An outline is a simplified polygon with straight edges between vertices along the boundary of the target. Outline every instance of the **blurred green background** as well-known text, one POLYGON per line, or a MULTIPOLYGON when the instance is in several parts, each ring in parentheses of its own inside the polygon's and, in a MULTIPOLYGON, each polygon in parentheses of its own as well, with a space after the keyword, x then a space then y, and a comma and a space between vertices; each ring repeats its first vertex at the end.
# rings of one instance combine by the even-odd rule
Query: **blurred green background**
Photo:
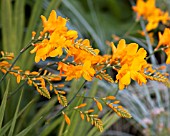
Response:
MULTIPOLYGON (((114 113, 105 108, 100 116, 104 124, 104 132, 100 133, 86 121, 82 121, 77 113, 68 114, 71 118, 72 122, 71 126, 67 126, 62 116, 52 119, 60 107, 58 104, 55 94, 50 100, 48 100, 39 95, 34 88, 26 86, 21 87, 20 91, 11 96, 21 84, 16 84, 16 79, 8 75, 6 79, 0 84, 0 96, 1 104, 6 100, 6 107, 1 107, 1 113, 4 108, 4 114, 2 126, 0 130, 0 135, 22 135, 32 135, 51 136, 56 135, 75 136, 93 136, 104 135, 102 136, 119 135, 127 136, 134 135, 153 135, 157 134, 161 136, 165 136, 169 133, 170 125, 170 107, 169 103, 170 99, 170 94, 167 88, 154 82, 149 82, 149 84, 141 87, 141 88, 136 84, 134 84, 127 89, 118 94, 118 98, 127 109, 129 110, 133 117, 132 119, 121 119, 114 113), (163 109, 159 114, 153 115, 155 109, 159 110, 163 109), (147 118, 152 123, 145 122, 147 118), (5 97, 5 91, 7 95, 12 97, 5 97), (162 86, 159 88, 155 88, 155 86, 162 86)), ((142 47, 147 48, 145 38, 138 33, 138 30, 141 30, 140 23, 135 21, 135 15, 132 10, 131 5, 132 1, 124 0, 0 0, 0 50, 11 52, 14 52, 16 56, 22 48, 26 46, 31 39, 31 32, 34 31, 38 32, 42 29, 40 15, 48 16, 52 9, 56 9, 58 15, 69 18, 67 25, 69 29, 73 29, 79 31, 79 37, 90 39, 92 46, 101 50, 101 54, 110 53, 111 49, 106 43, 107 40, 116 42, 112 35, 116 35, 125 38, 130 42, 137 42, 142 47)), ((90 96, 99 96, 114 95, 117 89, 116 85, 111 85, 103 81, 99 81, 96 79, 92 83, 88 83, 82 90, 82 93, 86 93, 90 96)), ((20 58, 16 65, 18 65, 24 70, 28 69, 29 70, 36 69, 42 66, 47 62, 36 64, 34 62, 34 55, 30 55, 29 50, 20 56, 20 58)), ((68 97, 69 99, 83 81, 81 80, 71 82, 65 89, 68 91, 68 97)), ((169 0, 164 0, 161 2, 157 0, 158 6, 170 11, 170 4, 169 0)), ((80 103, 84 99, 78 100, 77 99, 71 106, 77 105, 77 101, 80 103)), ((93 108, 93 103, 88 101, 90 109, 91 104, 93 108)))

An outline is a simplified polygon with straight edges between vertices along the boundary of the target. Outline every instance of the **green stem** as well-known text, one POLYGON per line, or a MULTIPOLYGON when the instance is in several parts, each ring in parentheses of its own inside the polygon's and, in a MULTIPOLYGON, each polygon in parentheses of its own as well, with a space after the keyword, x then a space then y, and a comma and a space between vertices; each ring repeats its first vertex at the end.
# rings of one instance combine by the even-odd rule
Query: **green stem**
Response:
POLYGON ((134 28, 138 23, 136 20, 126 32, 123 36, 124 37, 128 36, 129 34, 134 28))
POLYGON ((64 110, 70 105, 77 96, 78 94, 81 90, 87 81, 86 79, 82 84, 78 90, 74 95, 70 101, 69 101, 67 106, 62 108, 62 109, 57 112, 55 116, 50 119, 53 119, 59 116, 62 112, 64 110))
POLYGON ((166 47, 162 48, 160 48, 156 50, 155 50, 147 57, 146 58, 147 61, 151 56, 157 52, 162 51, 162 50, 168 48, 166 47))
MULTIPOLYGON (((89 99, 93 99, 94 97, 84 96, 80 95, 78 95, 75 97, 80 97, 89 99)), ((95 98, 99 98, 97 97, 95 97, 95 98)))
POLYGON ((117 89, 114 95, 116 98, 116 96, 118 93, 119 89, 117 89))
POLYGON ((7 99, 11 98, 11 96, 13 96, 15 94, 26 84, 27 80, 25 81, 14 91, 9 95, 7 99))
POLYGON ((9 72, 15 64, 19 58, 26 50, 32 46, 32 43, 37 43, 35 42, 41 41, 41 39, 37 39, 35 40, 31 40, 28 44, 27 46, 22 49, 21 50, 17 56, 14 60, 12 64, 7 71, 2 77, 0 80, 0 83, 3 81, 9 72))
POLYGON ((151 56, 151 60, 152 64, 156 64, 156 60, 154 55, 151 53, 153 53, 153 47, 152 47, 150 39, 147 31, 146 30, 145 24, 143 19, 140 19, 140 23, 143 31, 144 31, 147 45, 148 45, 148 48, 149 54, 152 54, 151 56))

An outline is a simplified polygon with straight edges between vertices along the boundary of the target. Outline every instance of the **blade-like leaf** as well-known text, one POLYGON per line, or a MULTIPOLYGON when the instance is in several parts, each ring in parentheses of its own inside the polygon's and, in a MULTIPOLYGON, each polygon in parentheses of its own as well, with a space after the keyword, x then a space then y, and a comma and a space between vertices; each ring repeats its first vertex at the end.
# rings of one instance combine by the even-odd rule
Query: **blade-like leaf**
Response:
POLYGON ((46 136, 50 134, 56 127, 58 125, 62 123, 63 119, 62 115, 61 117, 57 118, 56 117, 56 121, 55 119, 52 123, 46 125, 44 130, 42 130, 42 133, 41 131, 40 136, 46 136))
MULTIPOLYGON (((77 125, 79 124, 80 120, 81 120, 78 112, 74 111, 71 113, 70 119, 71 121, 71 125, 67 125, 65 130, 67 131, 64 133, 65 135, 66 136, 68 135, 73 136, 76 134, 77 125)), ((81 104, 82 103, 83 103, 84 98, 78 98, 77 100, 77 98, 73 100, 76 101, 72 103, 71 106, 75 107, 76 106, 81 104)))
POLYGON ((63 134, 65 123, 64 121, 63 121, 60 126, 60 127, 59 131, 58 136, 62 136, 63 134))
MULTIPOLYGON (((42 14, 47 17, 48 17, 51 11, 51 10, 55 9, 56 10, 60 4, 62 0, 52 0, 48 5, 47 9, 46 7, 44 8, 46 8, 44 13, 42 14)), ((37 33, 39 33, 42 28, 42 26, 41 24, 38 28, 37 33)))
MULTIPOLYGON (((92 127, 91 124, 88 123, 88 122, 81 120, 80 123, 81 123, 81 127, 85 129, 80 129, 76 130, 76 135, 82 135, 83 136, 82 133, 84 133, 86 135, 90 128, 92 127)), ((87 94, 88 92, 88 96, 94 97, 94 95, 95 97, 98 89, 98 79, 95 79, 92 85, 91 86, 90 90, 88 90, 87 94)), ((86 98, 85 103, 87 103, 87 104, 86 108, 89 109, 90 109, 92 105, 92 101, 89 101, 89 99, 87 99, 86 98)))
MULTIPOLYGON (((23 46, 27 46, 25 45, 28 44, 31 39, 32 34, 30 33, 35 30, 38 23, 40 19, 40 15, 42 10, 42 5, 44 1, 42 0, 36 0, 33 8, 31 12, 31 18, 30 18, 28 26, 26 30, 26 35, 24 39, 23 46)), ((35 60, 32 58, 35 56, 31 55, 30 54, 28 50, 27 52, 22 55, 21 65, 22 64, 24 64, 25 60, 29 60, 27 61, 27 65, 24 65, 23 68, 30 69, 31 69, 33 65, 33 61, 31 60, 35 60)))
POLYGON ((35 31, 35 28, 37 24, 38 20, 40 20, 40 15, 42 10, 42 6, 43 0, 36 0, 32 11, 31 14, 31 18, 30 18, 28 26, 26 35, 24 41, 24 45, 25 45, 30 41, 31 37, 31 33, 34 29, 35 31))
POLYGON ((16 42, 15 46, 18 46, 13 48, 16 49, 14 50, 19 49, 20 51, 21 47, 22 43, 21 45, 23 35, 24 25, 24 12, 25 0, 19 1, 21 0, 16 0, 14 10, 13 21, 14 19, 14 28, 13 30, 15 34, 14 34, 16 42))
POLYGON ((12 32, 12 15, 11 0, 2 0, 1 3, 1 17, 2 33, 2 40, 3 42, 2 47, 4 51, 8 51, 8 52, 12 51, 11 48, 11 44, 12 44, 11 40, 12 40, 11 36, 12 32))
POLYGON ((23 91, 22 89, 21 93, 18 103, 16 109, 12 122, 10 130, 8 136, 12 136, 14 132, 16 122, 17 118, 20 105, 22 97, 23 91))
POLYGON ((57 97, 53 98, 45 105, 39 110, 32 120, 33 123, 38 117, 39 117, 44 115, 50 111, 54 106, 57 101, 57 98, 55 98, 57 97))
POLYGON ((1 129, 4 115, 6 106, 7 99, 9 88, 9 86, 10 80, 8 80, 7 88, 6 88, 2 101, 0 108, 0 131, 1 133, 1 129))
MULTIPOLYGON (((39 95, 36 96, 35 95, 31 101, 32 102, 29 107, 25 109, 26 110, 22 113, 21 117, 19 114, 20 118, 18 119, 17 120, 17 125, 15 129, 16 134, 20 132, 22 130, 27 126, 30 124, 26 123, 26 119, 27 121, 31 113, 33 116, 32 112, 33 114, 34 106, 35 106, 37 101, 38 101, 39 97, 39 95)), ((28 104, 25 106, 24 107, 21 111, 25 108, 28 104)), ((25 96, 24 94, 23 98, 25 96)), ((39 115, 38 119, 40 117, 39 115)), ((20 115, 20 112, 19 113, 20 115)))
POLYGON ((76 16, 83 25, 89 32, 93 37, 95 41, 98 45, 99 49, 104 53, 105 51, 103 44, 101 40, 98 36, 94 30, 84 18, 80 13, 72 4, 70 4, 72 3, 67 0, 63 0, 63 4, 76 16))
MULTIPOLYGON (((11 125, 12 121, 12 119, 7 123, 6 122, 5 126, 3 126, 0 132, 1 132, 1 135, 3 135, 7 132, 11 125)), ((29 106, 30 108, 30 106, 34 101, 36 99, 34 99, 28 103, 19 113, 17 116, 17 119, 29 106)))
POLYGON ((18 134, 15 136, 24 136, 37 124, 42 118, 41 116, 39 119, 34 122, 22 131, 18 134))
POLYGON ((55 9, 56 10, 60 4, 62 0, 54 0, 50 2, 46 10, 45 11, 44 15, 47 16, 50 14, 51 10, 55 9))

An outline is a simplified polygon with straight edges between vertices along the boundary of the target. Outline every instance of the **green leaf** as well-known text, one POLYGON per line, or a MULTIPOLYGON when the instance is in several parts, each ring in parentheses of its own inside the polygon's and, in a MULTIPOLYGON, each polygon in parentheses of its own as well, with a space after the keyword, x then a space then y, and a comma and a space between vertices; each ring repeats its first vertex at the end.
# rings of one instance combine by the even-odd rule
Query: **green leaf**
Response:
POLYGON ((15 50, 17 49, 20 50, 22 45, 21 42, 22 44, 22 40, 24 29, 24 15, 25 17, 24 11, 25 13, 24 8, 25 4, 25 0, 16 0, 15 2, 14 13, 13 17, 14 23, 14 29, 13 29, 15 38, 16 42, 15 47, 12 48, 15 50))
MULTIPOLYGON (((89 122, 82 120, 80 120, 81 126, 83 129, 80 129, 76 130, 76 135, 82 135, 83 136, 82 133, 86 135, 89 131, 89 130, 92 126, 89 122)), ((89 92, 87 92, 88 96, 94 97, 95 96, 96 96, 98 89, 98 79, 94 79, 94 81, 91 86, 90 90, 86 90, 89 92)), ((86 99, 85 102, 86 104, 87 102, 87 104, 86 108, 89 109, 91 108, 93 100, 86 99)))
POLYGON ((41 131, 40 136, 46 136, 50 134, 56 127, 58 125, 62 123, 63 119, 62 115, 61 117, 57 118, 56 117, 56 121, 55 119, 52 123, 48 124, 47 123, 45 127, 44 125, 45 129, 43 131, 42 129, 42 133, 41 131))
MULTIPOLYGON (((64 135, 67 136, 67 135, 74 136, 76 133, 77 127, 81 119, 80 120, 80 116, 78 112, 74 111, 72 112, 71 113, 70 119, 71 123, 71 124, 66 126, 65 132, 64 135)), ((73 103, 70 105, 73 107, 80 105, 82 103, 83 103, 84 98, 75 98, 73 103)), ((63 121, 65 121, 64 119, 63 121)))
POLYGON ((63 120, 62 123, 61 123, 58 136, 62 136, 63 134, 65 123, 63 120))
MULTIPOLYGON (((23 112, 21 116, 19 115, 20 117, 21 118, 17 119, 17 125, 15 129, 15 133, 17 134, 18 133, 22 130, 27 126, 30 124, 26 123, 27 120, 30 120, 30 118, 29 118, 31 114, 33 116, 35 111, 34 110, 34 109, 36 105, 37 100, 38 102, 39 96, 40 95, 37 95, 33 97, 31 101, 31 103, 28 108, 26 108, 24 112, 23 112)), ((24 95, 25 96, 27 96, 27 94, 24 94, 23 98, 25 99, 24 95)), ((25 105, 23 109, 27 106, 30 102, 29 103, 25 105)), ((40 117, 39 115, 38 119, 40 117)), ((18 113, 20 114, 20 112, 18 113)))
POLYGON ((55 98, 50 99, 50 101, 48 101, 48 103, 41 108, 36 114, 32 120, 31 122, 34 122, 38 117, 43 116, 49 112, 50 112, 50 111, 54 106, 57 101, 57 100, 56 96, 55 98))
MULTIPOLYGON (((32 31, 35 31, 36 29, 37 24, 40 22, 40 15, 42 11, 42 5, 44 1, 45 0, 37 0, 33 2, 36 2, 32 5, 34 5, 32 10, 31 13, 31 18, 30 18, 28 26, 26 30, 27 30, 25 36, 23 44, 23 46, 27 45, 31 39, 32 35, 32 31)), ((24 63, 26 59, 27 61, 27 65, 24 65, 23 68, 24 69, 31 69, 33 65, 34 55, 30 55, 29 51, 25 51, 27 52, 23 54, 22 57, 21 64, 25 64, 24 63)))
POLYGON ((21 92, 21 93, 18 103, 16 109, 12 122, 10 130, 8 136, 13 136, 14 131, 17 118, 20 105, 23 93, 23 89, 21 92))
POLYGON ((39 119, 34 122, 22 131, 18 134, 15 136, 24 136, 37 124, 42 118, 41 116, 39 119))
MULTIPOLYGON (((7 132, 11 125, 12 121, 12 119, 9 121, 7 121, 9 122, 4 125, 6 126, 3 126, 0 132, 1 132, 1 135, 3 135, 7 132)), ((31 105, 33 103, 34 99, 28 103, 19 113, 17 116, 17 118, 31 105)))
POLYGON ((0 131, 1 133, 2 124, 4 116, 6 105, 7 99, 9 88, 9 86, 10 80, 8 80, 7 88, 6 88, 2 101, 0 108, 0 131))
POLYGON ((82 16, 78 10, 77 10, 75 6, 73 6, 71 2, 64 0, 63 3, 77 18, 88 31, 98 45, 99 49, 103 52, 105 52, 105 50, 103 44, 101 40, 95 31, 90 25, 87 21, 87 20, 84 19, 83 14, 82 16))
POLYGON ((40 22, 37 20, 40 20, 40 16, 42 9, 42 5, 44 1, 42 0, 36 0, 34 4, 33 10, 32 10, 31 14, 31 18, 30 18, 28 26, 27 31, 24 42, 24 46, 25 45, 30 41, 32 35, 31 34, 32 31, 35 30, 37 23, 38 22, 40 22))
POLYGON ((11 43, 12 37, 11 39, 12 29, 12 11, 11 4, 11 0, 2 0, 1 3, 1 17, 2 33, 2 40, 3 42, 2 47, 4 51, 12 52, 11 47, 12 41, 11 43))
POLYGON ((51 10, 54 10, 52 9, 56 10, 60 4, 62 0, 53 0, 53 2, 52 0, 45 11, 44 15, 47 16, 50 14, 51 10))

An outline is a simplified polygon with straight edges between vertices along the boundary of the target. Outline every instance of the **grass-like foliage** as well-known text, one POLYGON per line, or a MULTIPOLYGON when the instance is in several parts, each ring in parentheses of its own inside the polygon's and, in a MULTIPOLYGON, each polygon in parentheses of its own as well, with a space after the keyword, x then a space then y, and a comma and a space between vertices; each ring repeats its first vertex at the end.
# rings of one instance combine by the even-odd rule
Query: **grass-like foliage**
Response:
MULTIPOLYGON (((135 88, 133 84, 146 88, 142 89, 147 91, 148 94, 146 98, 154 105, 147 88, 149 83, 155 82, 170 87, 169 74, 165 71, 166 65, 170 64, 170 30, 168 27, 170 19, 168 12, 156 6, 156 0, 137 0, 135 4, 133 0, 129 0, 128 6, 136 17, 135 23, 123 35, 113 32, 112 41, 106 41, 106 46, 102 34, 102 28, 98 35, 97 30, 101 28, 96 13, 93 7, 93 2, 87 0, 87 4, 92 14, 96 30, 93 29, 88 22, 75 7, 81 3, 74 1, 73 3, 64 0, 61 5, 61 9, 67 7, 76 17, 91 35, 95 43, 92 43, 89 38, 80 35, 83 34, 78 25, 75 29, 69 26, 69 19, 56 14, 56 8, 61 2, 60 0, 44 1, 38 0, 33 3, 32 10, 28 24, 24 20, 29 18, 24 13, 24 8, 28 3, 24 0, 23 1, 17 0, 13 2, 9 0, 2 0, 1 5, 2 43, 0 61, 0 71, 1 76, 0 80, 1 90, 0 123, 0 135, 15 135, 19 136, 30 135, 42 135, 40 136, 53 135, 99 135, 104 132, 119 118, 126 118, 128 119, 134 117, 140 123, 136 113, 129 106, 136 100, 130 99, 126 100, 125 98, 119 96, 125 96, 126 92, 129 88, 135 88), (109 86, 115 86, 113 91, 109 92, 109 86), (107 83, 108 89, 103 89, 102 85, 107 83), (135 29, 136 25, 142 26, 140 28, 135 29), (43 13, 41 8, 46 8, 43 13), (162 54, 166 55, 166 57, 161 57, 162 54), (137 34, 131 34, 132 31, 137 34), (126 108, 121 105, 126 105, 126 108)), ((147 123, 145 122, 143 126, 152 136, 153 132, 146 129, 147 123)), ((161 96, 157 90, 156 97, 160 102, 161 96)), ((117 4, 108 0, 108 4, 117 4)), ((137 102, 138 105, 140 101, 140 95, 137 102)), ((70 20, 74 19, 71 16, 70 20)), ((131 92, 133 98, 134 94, 131 92)))

